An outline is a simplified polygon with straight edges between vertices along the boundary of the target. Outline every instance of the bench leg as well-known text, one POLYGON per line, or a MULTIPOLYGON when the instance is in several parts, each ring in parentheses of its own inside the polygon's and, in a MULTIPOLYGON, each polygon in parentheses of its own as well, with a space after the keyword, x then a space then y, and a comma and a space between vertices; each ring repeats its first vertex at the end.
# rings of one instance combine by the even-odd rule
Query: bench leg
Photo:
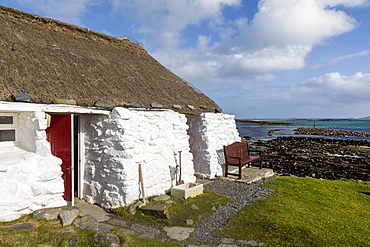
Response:
POLYGON ((224 167, 225 171, 224 172, 226 178, 228 175, 228 165, 226 161, 225 163, 225 166, 224 167))
POLYGON ((242 177, 242 167, 243 166, 239 165, 239 179, 243 178, 242 177))
POLYGON ((262 169, 262 160, 260 160, 260 169, 262 169))

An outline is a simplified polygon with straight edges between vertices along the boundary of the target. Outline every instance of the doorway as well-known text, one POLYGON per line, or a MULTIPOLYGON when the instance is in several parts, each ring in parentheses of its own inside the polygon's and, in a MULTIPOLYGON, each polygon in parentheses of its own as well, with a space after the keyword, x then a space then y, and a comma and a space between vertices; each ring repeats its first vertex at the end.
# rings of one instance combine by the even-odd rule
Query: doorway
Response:
POLYGON ((50 127, 46 128, 47 139, 51 146, 51 152, 53 155, 62 159, 61 171, 63 172, 62 177, 64 181, 64 193, 63 197, 69 206, 74 206, 74 197, 78 197, 82 198, 82 182, 83 176, 81 166, 82 166, 83 154, 83 135, 81 132, 81 116, 72 114, 50 114, 51 118, 50 127))

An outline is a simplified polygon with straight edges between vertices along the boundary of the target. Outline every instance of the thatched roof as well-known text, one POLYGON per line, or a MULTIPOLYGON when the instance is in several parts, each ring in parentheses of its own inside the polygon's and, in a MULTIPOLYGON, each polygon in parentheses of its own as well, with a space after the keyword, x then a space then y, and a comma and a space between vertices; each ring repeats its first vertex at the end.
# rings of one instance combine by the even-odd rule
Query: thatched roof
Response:
POLYGON ((118 39, 83 28, 6 7, 0 5, 0 101, 12 101, 11 95, 17 93, 17 89, 25 89, 33 103, 51 103, 61 95, 68 94, 70 98, 77 101, 77 105, 92 106, 98 98, 102 98, 113 106, 121 106, 130 101, 138 104, 142 107, 149 107, 151 102, 162 104, 164 108, 171 109, 174 101, 183 108, 178 112, 187 113, 199 113, 203 111, 214 111, 215 103, 205 95, 196 90, 183 80, 164 67, 150 55, 144 48, 128 39, 118 39), (193 105, 196 110, 190 110, 185 104, 193 105), (205 110, 200 109, 200 105, 204 105, 209 109, 205 110))

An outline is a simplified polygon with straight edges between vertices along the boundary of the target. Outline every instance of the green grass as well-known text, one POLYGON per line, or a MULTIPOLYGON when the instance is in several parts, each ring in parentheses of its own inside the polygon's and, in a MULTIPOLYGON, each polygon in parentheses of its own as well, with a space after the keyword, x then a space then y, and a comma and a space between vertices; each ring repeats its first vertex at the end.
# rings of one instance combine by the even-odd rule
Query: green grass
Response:
POLYGON ((100 247, 101 243, 93 239, 92 235, 94 231, 87 230, 83 230, 77 227, 72 226, 64 227, 61 224, 60 220, 50 220, 48 221, 40 219, 35 219, 28 215, 17 220, 12 222, 0 223, 0 246, 4 247, 17 246, 23 247, 26 246, 34 247, 32 246, 41 246, 45 244, 49 244, 53 246, 58 246, 65 247, 69 246, 69 241, 73 239, 77 238, 78 240, 75 245, 77 247, 79 246, 100 247), (25 230, 17 230, 10 228, 1 228, 10 226, 22 223, 30 223, 33 225, 33 229, 25 230), (75 235, 69 236, 65 235, 57 234, 57 232, 68 227, 73 227, 75 231, 75 235))
POLYGON ((217 232, 223 236, 239 239, 250 239, 262 241, 271 246, 370 246, 370 182, 342 181, 335 181, 290 177, 264 184, 264 186, 278 191, 267 198, 247 207, 229 220, 227 224, 217 232))
MULTIPOLYGON (((216 209, 226 204, 231 200, 225 196, 219 195, 210 191, 204 191, 204 193, 192 198, 189 198, 185 200, 181 200, 171 196, 171 200, 175 202, 169 205, 169 219, 163 219, 153 216, 143 215, 139 209, 134 215, 130 215, 126 207, 119 208, 114 210, 115 213, 123 219, 131 223, 138 223, 152 225, 159 227, 168 226, 181 226, 185 227, 190 225, 186 225, 186 220, 191 219, 195 224, 207 218, 213 212, 212 207, 216 209), (194 204, 200 208, 195 210, 190 207, 194 204)), ((156 202, 152 200, 153 197, 148 199, 150 202, 146 204, 148 205, 161 203, 165 202, 156 202)))

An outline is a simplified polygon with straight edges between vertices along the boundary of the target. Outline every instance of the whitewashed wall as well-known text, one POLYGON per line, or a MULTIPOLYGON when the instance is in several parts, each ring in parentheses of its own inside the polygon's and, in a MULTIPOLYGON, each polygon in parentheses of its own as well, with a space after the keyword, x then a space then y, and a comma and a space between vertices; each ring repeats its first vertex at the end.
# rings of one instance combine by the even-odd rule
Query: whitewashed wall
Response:
POLYGON ((188 132, 190 137, 190 147, 194 157, 194 163, 195 173, 197 177, 206 178, 213 178, 216 176, 223 176, 224 172, 223 169, 224 165, 223 146, 228 145, 236 141, 240 141, 239 133, 236 128, 235 120, 235 116, 221 113, 203 113, 196 116, 188 116, 188 122, 189 128, 188 132))
POLYGON ((114 208, 128 204, 142 197, 139 179, 138 165, 141 163, 146 197, 167 192, 175 184, 177 179, 174 173, 179 163, 179 151, 182 151, 182 180, 189 182, 195 182, 194 170, 187 132, 186 117, 171 110, 151 111, 145 111, 121 108, 115 108, 109 116, 90 116, 87 120, 85 145, 86 149, 86 174, 84 191, 85 199, 90 203, 96 203, 106 208, 114 208))
POLYGON ((63 199, 64 185, 61 176, 60 159, 51 155, 50 146, 46 139, 46 126, 45 113, 41 112, 23 112, 18 114, 18 124, 17 133, 19 146, 6 145, 0 147, 0 221, 10 221, 18 218, 23 214, 27 214, 42 208, 57 207, 67 205, 63 199))

